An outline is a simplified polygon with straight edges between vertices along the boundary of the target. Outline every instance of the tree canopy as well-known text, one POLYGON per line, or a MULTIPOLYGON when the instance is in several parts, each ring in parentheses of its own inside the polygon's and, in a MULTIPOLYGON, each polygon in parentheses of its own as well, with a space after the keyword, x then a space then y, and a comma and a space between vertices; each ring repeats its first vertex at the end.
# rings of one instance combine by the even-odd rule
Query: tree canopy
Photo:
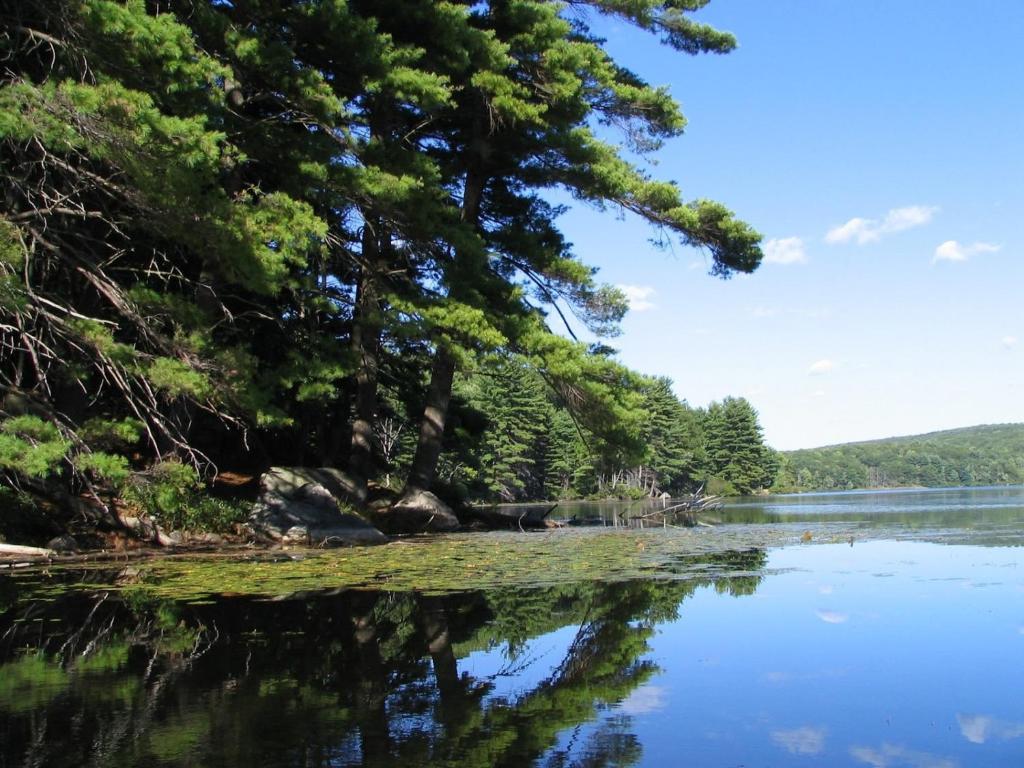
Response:
POLYGON ((6 203, 0 219, 1 467, 12 484, 100 497, 175 479, 187 486, 224 469, 310 463, 345 468, 360 499, 383 473, 402 472, 409 490, 432 488, 452 439, 451 410, 488 401, 494 430, 480 446, 481 482, 500 497, 533 490, 522 469, 561 449, 561 480, 607 462, 640 460, 646 443, 661 445, 640 486, 672 487, 691 475, 698 457, 668 449, 696 430, 662 384, 642 379, 615 361, 606 348, 575 341, 571 329, 582 326, 601 340, 615 335, 627 304, 565 240, 549 192, 562 189, 582 204, 628 212, 682 243, 708 251, 714 277, 753 271, 762 260, 758 234, 717 201, 685 199, 674 182, 652 177, 637 160, 683 132, 685 121, 672 95, 614 61, 591 24, 603 16, 636 26, 684 54, 727 53, 736 40, 690 18, 705 2, 497 0, 481 3, 404 0, 333 2, 78 0, 14 0, 1 11, 0 182, 6 203), (503 367, 524 372, 514 390, 486 391, 473 377, 503 367), (404 464, 393 467, 401 442, 381 442, 384 419, 407 417, 404 464), (543 402, 555 408, 544 432, 521 416, 543 402), (576 430, 585 447, 554 444, 576 430))

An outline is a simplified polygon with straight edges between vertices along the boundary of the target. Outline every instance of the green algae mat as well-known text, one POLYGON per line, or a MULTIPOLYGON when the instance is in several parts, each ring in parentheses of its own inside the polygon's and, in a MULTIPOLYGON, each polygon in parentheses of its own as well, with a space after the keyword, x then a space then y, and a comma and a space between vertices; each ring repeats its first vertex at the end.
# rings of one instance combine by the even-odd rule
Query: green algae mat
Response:
MULTIPOLYGON (((60 592, 70 589, 129 591, 142 589, 152 596, 186 602, 204 600, 215 595, 240 595, 273 598, 309 591, 364 589, 437 594, 504 587, 539 587, 583 581, 613 582, 638 578, 675 579, 745 576, 762 564, 748 554, 800 541, 800 532, 778 526, 743 526, 743 533, 707 529, 634 531, 603 529, 563 530, 540 533, 471 533, 399 540, 382 546, 324 550, 302 549, 223 554, 174 555, 120 563, 106 562, 28 569, 11 575, 33 592, 60 592)), ((850 531, 839 529, 818 532, 816 541, 843 541, 850 531)))
POLYGON ((631 530, 604 528, 559 530, 535 533, 470 533, 403 539, 382 546, 339 549, 246 550, 214 554, 167 555, 119 563, 111 561, 42 566, 9 573, 22 591, 41 597, 70 590, 145 591, 149 596, 192 603, 223 595, 277 598, 307 591, 362 589, 435 594, 509 587, 540 587, 578 582, 615 582, 640 578, 677 580, 742 577, 761 571, 762 562, 752 562, 748 554, 782 546, 865 541, 880 538, 989 545, 1021 544, 1019 530, 1011 538, 988 531, 930 530, 872 526, 854 523, 818 524, 807 526, 780 524, 723 526, 716 528, 631 530))

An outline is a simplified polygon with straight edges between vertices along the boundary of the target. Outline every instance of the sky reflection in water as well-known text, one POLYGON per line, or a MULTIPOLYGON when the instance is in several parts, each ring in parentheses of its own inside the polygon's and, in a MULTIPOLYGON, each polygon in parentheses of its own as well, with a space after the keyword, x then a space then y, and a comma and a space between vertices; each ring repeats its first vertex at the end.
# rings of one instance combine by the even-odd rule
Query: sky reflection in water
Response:
POLYGON ((678 620, 660 627, 651 655, 664 671, 650 684, 659 688, 661 709, 634 718, 634 729, 645 749, 641 765, 672 765, 684 754, 688 765, 715 766, 812 765, 932 768, 1024 765, 1024 633, 1024 550, 911 543, 873 542, 851 547, 840 545, 794 547, 771 552, 768 567, 794 569, 765 578, 755 595, 734 600, 704 588, 685 604, 678 620))

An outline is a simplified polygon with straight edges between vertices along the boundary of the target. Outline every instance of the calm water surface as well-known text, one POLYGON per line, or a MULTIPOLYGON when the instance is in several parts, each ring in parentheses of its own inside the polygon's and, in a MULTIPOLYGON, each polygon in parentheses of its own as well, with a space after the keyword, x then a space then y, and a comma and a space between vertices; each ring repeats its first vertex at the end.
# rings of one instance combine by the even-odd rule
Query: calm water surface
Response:
MULTIPOLYGON (((280 584, 176 600, 137 567, 0 575, 0 766, 421 766, 848 766, 928 768, 1024 766, 1024 547, 982 545, 1014 539, 990 533, 1024 529, 1024 489, 773 497, 734 504, 722 511, 723 528, 700 530, 705 542, 782 527, 835 521, 870 528, 871 537, 705 555, 714 568, 693 566, 609 582, 568 572, 555 586, 431 592, 348 590, 291 591, 280 584)), ((653 547, 654 540, 625 531, 610 533, 628 547, 653 547)), ((515 558, 517 542, 552 534, 522 534, 495 540, 515 558)), ((314 562, 329 571, 334 552, 314 562)))

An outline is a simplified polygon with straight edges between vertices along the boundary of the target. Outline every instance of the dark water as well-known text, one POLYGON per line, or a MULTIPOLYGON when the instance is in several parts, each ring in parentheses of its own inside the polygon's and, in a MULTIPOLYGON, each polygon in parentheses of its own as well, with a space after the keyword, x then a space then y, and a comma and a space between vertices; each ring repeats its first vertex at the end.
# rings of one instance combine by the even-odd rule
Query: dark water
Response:
MULTIPOLYGON (((848 766, 929 768, 1024 765, 1024 548, 892 541, 878 540, 746 550, 715 559, 714 577, 572 580, 556 586, 447 593, 344 591, 213 594, 203 599, 175 600, 153 590, 134 568, 18 574, 0 578, 0 766, 422 766, 848 766)), ((767 514, 854 514, 848 503, 878 515, 968 512, 974 497, 980 517, 998 503, 1022 506, 1024 491, 966 491, 939 506, 930 493, 903 494, 907 507, 896 511, 852 494, 819 497, 820 508, 792 497, 763 500, 767 514)), ((501 540, 515 558, 515 535, 501 540)))

